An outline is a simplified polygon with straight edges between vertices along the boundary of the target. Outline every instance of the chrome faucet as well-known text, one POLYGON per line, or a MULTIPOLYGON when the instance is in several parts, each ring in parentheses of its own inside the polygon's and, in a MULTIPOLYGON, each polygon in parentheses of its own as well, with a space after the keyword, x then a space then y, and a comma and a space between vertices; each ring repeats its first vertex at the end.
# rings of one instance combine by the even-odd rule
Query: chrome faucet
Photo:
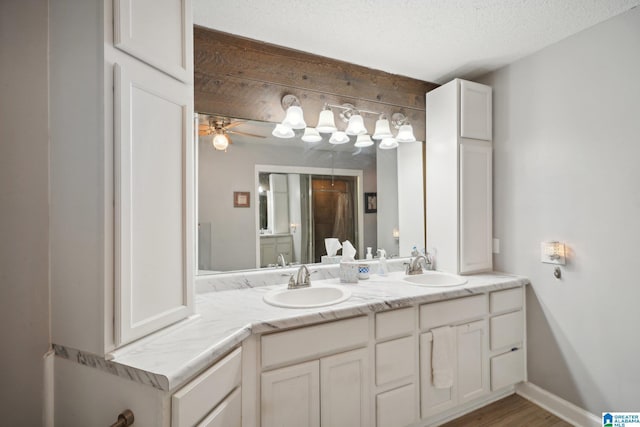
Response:
POLYGON ((301 288, 310 287, 311 285, 310 273, 306 265, 301 265, 297 273, 297 277, 295 280, 293 274, 289 280, 288 289, 296 289, 301 288))
POLYGON ((431 263, 427 256, 423 255, 418 255, 411 259, 411 260, 407 266, 406 271, 406 275, 412 275, 423 274, 423 270, 422 266, 420 262, 422 259, 428 270, 431 264, 431 263))
POLYGON ((286 261, 284 256, 281 252, 277 257, 277 261, 276 265, 280 267, 286 267, 286 261))

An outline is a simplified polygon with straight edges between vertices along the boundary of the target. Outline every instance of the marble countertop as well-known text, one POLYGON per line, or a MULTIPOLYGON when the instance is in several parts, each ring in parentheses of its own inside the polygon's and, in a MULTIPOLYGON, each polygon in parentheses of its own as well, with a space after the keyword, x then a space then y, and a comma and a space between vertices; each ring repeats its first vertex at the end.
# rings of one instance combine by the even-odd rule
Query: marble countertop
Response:
MULTIPOLYGON (((413 305, 526 285, 530 282, 526 278, 496 272, 465 276, 468 280, 467 284, 454 287, 427 287, 411 285, 401 280, 405 272, 394 272, 385 277, 372 274, 370 279, 361 281, 357 284, 343 284, 353 292, 351 298, 344 302, 332 306, 306 309, 295 309, 276 307, 266 304, 263 300, 264 294, 273 289, 284 285, 258 287, 246 289, 204 293, 196 295, 196 315, 184 321, 115 351, 104 358, 55 345, 56 356, 72 359, 80 363, 166 391, 174 391, 203 371, 250 335, 312 324, 413 305)), ((313 284, 340 284, 339 279, 315 280, 313 284)))

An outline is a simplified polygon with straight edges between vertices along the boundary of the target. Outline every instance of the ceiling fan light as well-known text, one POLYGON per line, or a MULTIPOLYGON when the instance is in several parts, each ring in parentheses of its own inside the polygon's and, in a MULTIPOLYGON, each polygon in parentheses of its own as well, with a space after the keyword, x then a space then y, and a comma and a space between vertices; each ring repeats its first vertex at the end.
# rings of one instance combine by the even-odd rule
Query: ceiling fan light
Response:
POLYGON ((357 139, 355 143, 355 147, 367 147, 373 145, 374 143, 371 138, 368 134, 357 135, 357 139))
POLYGON ((303 112, 302 108, 300 106, 292 105, 287 108, 286 113, 285 119, 283 120, 282 124, 291 128, 292 129, 304 129, 306 126, 306 122, 304 121, 303 112))
POLYGON ((412 125, 408 124, 407 124, 399 126, 399 130, 396 139, 399 142, 404 143, 411 142, 415 142, 416 140, 415 135, 414 137, 412 125))
POLYGON ((390 124, 388 119, 381 119, 376 120, 374 135, 371 137, 376 140, 381 140, 385 138, 392 138, 393 136, 390 129, 390 124))
POLYGON ((323 133, 332 133, 338 130, 335 124, 335 120, 334 115, 332 110, 328 109, 320 112, 318 123, 316 127, 316 131, 323 133))
POLYGON ((295 136, 294 132, 292 128, 283 124, 277 124, 272 132, 272 135, 278 138, 292 138, 295 136))
POLYGON ((344 144, 349 142, 349 138, 345 132, 341 131, 335 131, 331 136, 329 140, 330 143, 335 145, 344 144))
POLYGON ((223 151, 227 149, 230 142, 228 136, 223 133, 216 133, 213 138, 212 143, 213 147, 217 150, 223 151))
POLYGON ((317 129, 306 127, 305 130, 304 134, 301 139, 305 142, 314 143, 321 141, 322 139, 317 129))
POLYGON ((354 114, 349 117, 347 129, 344 131, 348 135, 359 135, 367 133, 362 116, 359 114, 354 114))
POLYGON ((384 138, 381 143, 380 141, 379 148, 384 150, 389 149, 394 149, 398 147, 398 143, 396 139, 394 138, 384 138))

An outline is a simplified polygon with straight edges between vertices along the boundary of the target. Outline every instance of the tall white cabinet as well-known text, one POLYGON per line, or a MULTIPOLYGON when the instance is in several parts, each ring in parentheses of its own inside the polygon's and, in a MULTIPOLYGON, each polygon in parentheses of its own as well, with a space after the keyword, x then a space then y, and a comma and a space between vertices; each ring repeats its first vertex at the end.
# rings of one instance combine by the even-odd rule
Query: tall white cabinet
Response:
POLYGON ((492 270, 492 89, 487 85, 456 79, 426 94, 426 106, 427 144, 426 149, 427 239, 427 249, 435 256, 436 269, 461 274, 492 270))
POLYGON ((190 0, 89 0, 82 2, 54 2, 50 7, 51 37, 51 101, 52 339, 54 343, 98 354, 103 354, 188 316, 193 310, 192 284, 194 243, 193 208, 194 165, 192 136, 193 130, 193 38, 190 0))

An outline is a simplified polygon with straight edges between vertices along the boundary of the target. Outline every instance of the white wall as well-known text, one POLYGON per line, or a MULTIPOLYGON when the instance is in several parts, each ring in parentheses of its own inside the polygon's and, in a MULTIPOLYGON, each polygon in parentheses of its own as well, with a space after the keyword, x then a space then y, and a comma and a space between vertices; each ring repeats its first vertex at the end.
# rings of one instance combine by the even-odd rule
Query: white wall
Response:
POLYGON ((49 296, 48 149, 48 0, 43 0, 0 1, 0 275, 0 324, 2 348, 0 355, 2 382, 0 389, 0 411, 3 425, 42 426, 44 378, 43 357, 49 346, 49 296))
POLYGON ((638 411, 640 391, 640 342, 638 330, 640 323, 640 290, 636 270, 640 257, 640 7, 591 28, 486 76, 481 82, 494 86, 494 235, 501 240, 499 255, 494 258, 496 269, 529 276, 533 284, 528 296, 529 381, 598 415, 603 411, 638 411), (570 249, 570 259, 559 282, 552 277, 552 265, 540 263, 539 242, 553 239, 566 242, 570 249))

